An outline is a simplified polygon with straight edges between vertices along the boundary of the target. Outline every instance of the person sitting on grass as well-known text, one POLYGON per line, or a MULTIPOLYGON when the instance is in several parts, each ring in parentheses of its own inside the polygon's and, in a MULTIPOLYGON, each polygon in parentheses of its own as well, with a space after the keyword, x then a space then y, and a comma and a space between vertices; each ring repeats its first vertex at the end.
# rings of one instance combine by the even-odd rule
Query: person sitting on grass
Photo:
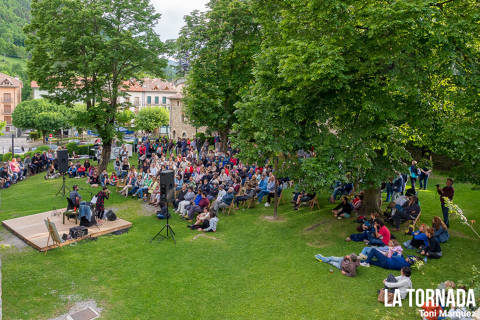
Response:
POLYGON ((429 258, 436 259, 438 259, 442 257, 442 252, 439 241, 435 238, 434 233, 435 235, 435 231, 433 228, 429 227, 426 232, 426 233, 428 240, 428 246, 424 248, 421 252, 421 254, 429 258))
POLYGON ((363 191, 360 192, 360 193, 356 195, 352 201, 352 208, 354 212, 358 215, 362 206, 364 197, 363 191))
POLYGON ((53 163, 51 163, 48 169, 46 174, 45 179, 55 179, 59 177, 60 176, 59 174, 55 172, 55 168, 53 163))
POLYGON ((434 230, 434 236, 437 240, 438 242, 443 243, 448 242, 449 238, 448 228, 441 218, 437 216, 435 216, 432 222, 432 226, 434 230))
POLYGON ((367 244, 365 245, 376 246, 383 246, 388 245, 391 237, 391 233, 385 225, 383 220, 379 218, 379 219, 375 220, 374 225, 374 232, 370 235, 368 240, 363 241, 367 244))
POLYGON ((340 270, 343 275, 350 277, 356 276, 357 268, 360 263, 356 255, 352 253, 343 257, 333 257, 335 256, 325 257, 320 254, 315 255, 315 258, 319 261, 327 263, 335 267, 340 270))
POLYGON ((186 225, 191 229, 208 228, 209 224, 208 220, 210 217, 210 212, 208 208, 209 207, 204 207, 203 210, 203 212, 198 215, 197 215, 195 223, 192 225, 186 225))
MULTIPOLYGON (((100 180, 97 169, 94 169, 94 170, 91 176, 87 180, 91 187, 98 187, 100 184, 100 180)), ((91 168, 93 168, 92 166, 91 168)))
POLYGON ((416 196, 408 196, 408 202, 404 203, 403 206, 395 205, 396 211, 393 215, 392 218, 395 227, 395 231, 400 231, 400 224, 402 219, 409 220, 415 220, 421 210, 418 204, 418 200, 416 196))
POLYGON ((118 179, 118 177, 115 171, 113 171, 110 176, 109 180, 109 184, 112 186, 116 186, 118 179))
POLYGON ((208 227, 206 228, 198 228, 197 231, 210 232, 216 232, 217 225, 219 220, 217 216, 216 212, 210 212, 209 219, 204 220, 207 221, 208 221, 208 227))
POLYGON ((417 231, 413 232, 412 237, 412 239, 405 242, 404 243, 405 248, 410 249, 410 250, 417 249, 423 246, 423 247, 427 247, 428 245, 428 239, 426 233, 426 225, 422 224, 417 231))
POLYGON ((405 299, 407 296, 407 290, 412 288, 412 282, 410 277, 411 275, 411 269, 408 265, 401 268, 401 272, 400 276, 395 277, 391 274, 383 281, 385 289, 389 290, 393 290, 397 289, 399 290, 401 299, 405 299))
POLYGON ((81 178, 85 177, 86 173, 86 170, 83 164, 79 164, 81 165, 77 168, 77 177, 81 178))
POLYGON ((408 267, 415 262, 409 259, 405 259, 403 255, 395 254, 389 258, 379 250, 371 250, 368 255, 366 260, 360 263, 361 266, 368 267, 371 265, 377 266, 386 269, 396 270, 400 270, 404 267, 408 267))
POLYGON ((76 177, 77 171, 77 169, 75 165, 71 162, 69 164, 68 172, 67 170, 69 177, 69 178, 73 178, 76 177))
POLYGON ((344 240, 347 241, 353 241, 358 242, 368 240, 370 235, 374 232, 375 232, 374 225, 374 221, 378 218, 378 214, 376 212, 372 212, 370 215, 371 220, 364 219, 362 224, 360 227, 361 233, 352 234, 344 240))
POLYGON ((339 220, 343 218, 349 218, 352 212, 352 206, 349 202, 347 196, 343 196, 341 201, 340 204, 335 207, 332 211, 333 215, 339 220))
POLYGON ((108 174, 106 170, 103 170, 103 171, 100 176, 100 182, 102 187, 106 186, 110 184, 110 182, 108 174))

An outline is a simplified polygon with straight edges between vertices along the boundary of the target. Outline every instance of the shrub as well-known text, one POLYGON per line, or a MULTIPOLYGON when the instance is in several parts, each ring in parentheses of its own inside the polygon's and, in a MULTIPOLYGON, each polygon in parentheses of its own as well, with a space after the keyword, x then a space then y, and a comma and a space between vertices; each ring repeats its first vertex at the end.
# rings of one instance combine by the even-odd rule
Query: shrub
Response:
POLYGON ((46 145, 42 145, 42 146, 37 147, 35 151, 36 152, 41 152, 50 150, 50 147, 46 145))
POLYGON ((29 134, 30 139, 35 140, 39 139, 40 137, 41 139, 41 133, 37 131, 31 131, 29 134))
POLYGON ((12 158, 12 153, 10 152, 6 153, 5 153, 2 158, 2 161, 10 161, 12 158))
POLYGON ((91 144, 87 145, 77 145, 77 149, 76 153, 79 155, 88 155, 90 152, 90 150, 88 150, 94 146, 91 144))
POLYGON ((73 142, 66 144, 66 146, 65 146, 67 149, 69 154, 73 154, 74 151, 77 155, 79 152, 79 145, 77 143, 73 142))
POLYGON ((0 154, 0 162, 3 161, 3 154, 0 154))

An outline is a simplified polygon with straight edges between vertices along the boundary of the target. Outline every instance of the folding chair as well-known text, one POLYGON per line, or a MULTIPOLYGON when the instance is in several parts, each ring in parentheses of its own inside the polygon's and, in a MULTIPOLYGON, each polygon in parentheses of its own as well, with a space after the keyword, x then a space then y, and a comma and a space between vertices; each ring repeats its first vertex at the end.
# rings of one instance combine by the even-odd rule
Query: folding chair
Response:
POLYGON ((68 197, 66 197, 67 203, 67 207, 66 211, 63 212, 63 224, 65 224, 65 216, 67 216, 67 220, 71 220, 69 219, 72 218, 72 215, 75 219, 75 224, 77 224, 78 216, 78 210, 75 206, 72 200, 68 197))

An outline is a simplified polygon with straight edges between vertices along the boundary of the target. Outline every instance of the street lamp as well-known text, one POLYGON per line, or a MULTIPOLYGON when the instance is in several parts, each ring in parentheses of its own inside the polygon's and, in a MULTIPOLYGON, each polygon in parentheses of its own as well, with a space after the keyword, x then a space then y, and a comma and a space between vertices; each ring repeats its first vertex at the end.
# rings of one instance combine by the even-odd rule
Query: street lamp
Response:
POLYGON ((12 160, 15 154, 14 153, 14 134, 12 131, 12 137, 11 135, 12 141, 12 160))

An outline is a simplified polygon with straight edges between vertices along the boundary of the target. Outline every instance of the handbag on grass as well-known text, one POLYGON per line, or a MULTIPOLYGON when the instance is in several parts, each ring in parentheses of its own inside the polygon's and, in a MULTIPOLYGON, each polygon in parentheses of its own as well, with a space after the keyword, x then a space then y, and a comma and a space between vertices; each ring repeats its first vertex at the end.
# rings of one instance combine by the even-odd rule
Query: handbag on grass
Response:
POLYGON ((385 303, 385 299, 387 299, 387 301, 390 305, 391 304, 393 303, 394 295, 395 294, 391 293, 384 289, 381 289, 379 292, 378 297, 378 301, 381 303, 385 303), (384 296, 387 295, 387 297, 384 296))

